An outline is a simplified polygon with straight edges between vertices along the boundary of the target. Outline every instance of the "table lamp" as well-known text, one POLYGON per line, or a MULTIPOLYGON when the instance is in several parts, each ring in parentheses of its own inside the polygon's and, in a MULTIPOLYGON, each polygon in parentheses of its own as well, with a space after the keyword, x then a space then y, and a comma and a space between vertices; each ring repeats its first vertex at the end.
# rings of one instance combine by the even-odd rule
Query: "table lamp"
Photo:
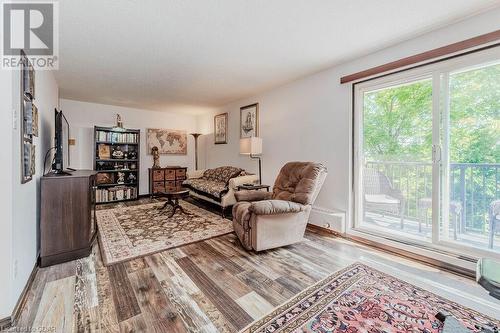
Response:
POLYGON ((258 159, 259 165, 259 184, 261 184, 261 160, 260 156, 256 156, 262 154, 262 138, 258 137, 250 137, 248 138, 244 138, 240 139, 240 154, 245 155, 249 155, 253 159, 258 159))

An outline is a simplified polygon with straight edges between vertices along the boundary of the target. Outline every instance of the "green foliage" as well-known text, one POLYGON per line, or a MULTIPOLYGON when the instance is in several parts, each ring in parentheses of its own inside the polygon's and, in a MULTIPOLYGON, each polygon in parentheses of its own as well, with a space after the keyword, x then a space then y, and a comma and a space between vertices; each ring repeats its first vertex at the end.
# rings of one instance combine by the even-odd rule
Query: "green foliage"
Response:
POLYGON ((367 159, 391 161, 428 161, 431 155, 432 137, 432 80, 425 80, 414 83, 366 93, 364 97, 364 149, 367 159))
MULTIPOLYGON (((431 158, 432 136, 432 81, 428 79, 406 84, 366 93, 364 97, 364 152, 367 160, 429 162, 431 158)), ((500 163, 500 64, 484 67, 450 75, 450 159, 452 163, 500 163)))

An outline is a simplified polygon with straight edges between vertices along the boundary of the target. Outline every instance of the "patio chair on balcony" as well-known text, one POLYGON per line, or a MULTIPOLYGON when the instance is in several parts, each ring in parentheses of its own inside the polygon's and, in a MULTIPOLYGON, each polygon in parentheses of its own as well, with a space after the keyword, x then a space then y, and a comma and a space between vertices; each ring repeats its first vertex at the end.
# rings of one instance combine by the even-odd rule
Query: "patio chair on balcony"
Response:
POLYGON ((400 216, 401 229, 404 229, 404 216, 405 198, 400 190, 394 188, 389 179, 385 174, 374 169, 366 168, 363 171, 364 202, 364 212, 369 211, 376 211, 385 212, 400 216))
POLYGON ((489 213, 490 223, 489 247, 491 250, 493 247, 494 237, 496 232, 500 230, 500 200, 494 200, 490 205, 489 213))

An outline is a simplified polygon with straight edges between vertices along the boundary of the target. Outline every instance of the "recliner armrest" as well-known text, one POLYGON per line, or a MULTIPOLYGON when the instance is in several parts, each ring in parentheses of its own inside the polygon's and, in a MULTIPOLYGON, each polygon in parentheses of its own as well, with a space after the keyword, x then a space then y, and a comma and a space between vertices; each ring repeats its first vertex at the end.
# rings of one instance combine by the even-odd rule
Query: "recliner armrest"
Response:
POLYGON ((237 202, 243 201, 250 202, 255 201, 268 200, 272 198, 272 193, 268 192, 252 190, 244 190, 240 191, 236 191, 234 194, 237 202))
POLYGON ((297 213, 305 210, 306 206, 301 204, 290 201, 280 200, 265 200, 253 202, 249 208, 249 211, 257 215, 271 215, 293 213, 297 213))

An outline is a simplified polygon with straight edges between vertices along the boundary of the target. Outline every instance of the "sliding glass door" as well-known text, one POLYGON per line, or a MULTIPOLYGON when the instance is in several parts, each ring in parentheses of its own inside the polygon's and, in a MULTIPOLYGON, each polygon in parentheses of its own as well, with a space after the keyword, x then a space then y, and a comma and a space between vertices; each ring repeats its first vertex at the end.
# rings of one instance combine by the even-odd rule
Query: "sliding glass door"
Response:
POLYGON ((411 237, 426 240, 431 239, 432 231, 429 219, 432 203, 432 77, 427 76, 370 88, 362 93, 363 108, 362 117, 363 139, 361 147, 360 176, 362 191, 360 201, 363 214, 359 224, 369 229, 398 236, 411 237))
POLYGON ((355 85, 354 150, 354 230, 407 243, 425 244, 454 251, 478 254, 488 251, 500 253, 500 127, 500 49, 493 49, 483 53, 432 65, 366 82, 355 85))
POLYGON ((446 103, 443 107, 443 177, 443 222, 440 231, 442 240, 452 242, 459 246, 468 246, 500 252, 500 215, 500 179, 500 63, 494 62, 457 70, 443 76, 445 88, 446 103))

